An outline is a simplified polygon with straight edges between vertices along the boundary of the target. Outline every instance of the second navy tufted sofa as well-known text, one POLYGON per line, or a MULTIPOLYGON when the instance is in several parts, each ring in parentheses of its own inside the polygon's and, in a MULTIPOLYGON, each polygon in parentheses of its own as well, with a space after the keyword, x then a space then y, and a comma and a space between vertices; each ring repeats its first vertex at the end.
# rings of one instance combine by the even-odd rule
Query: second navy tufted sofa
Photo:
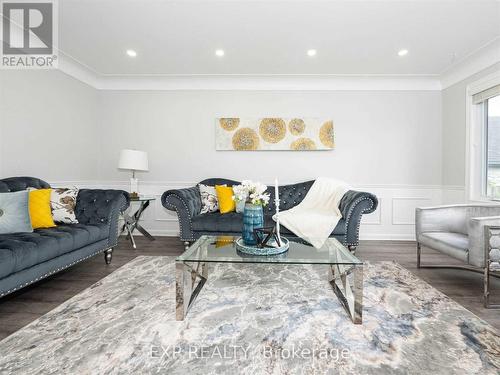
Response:
MULTIPOLYGON (((164 207, 177 213, 179 219, 181 240, 185 242, 193 242, 203 234, 214 235, 240 235, 242 228, 242 215, 236 212, 220 214, 220 212, 201 214, 201 198, 198 186, 189 188, 172 190, 164 192, 161 199, 164 207)), ((352 250, 359 244, 359 228, 362 214, 374 212, 378 204, 377 197, 370 193, 350 190, 344 196, 340 203, 341 219, 331 235, 352 250)), ((287 210, 299 204, 304 198, 314 181, 308 181, 295 184, 279 186, 280 210, 287 210)), ((274 201, 274 189, 268 189, 270 196, 270 203, 264 209, 265 227, 274 225, 272 217, 276 209, 274 201)), ((213 186, 226 184, 228 186, 239 185, 237 181, 219 178, 212 178, 200 182, 201 184, 213 186)), ((286 228, 282 228, 282 232, 286 235, 293 235, 286 228)))
MULTIPOLYGON (((117 246, 119 214, 129 206, 129 194, 120 190, 82 189, 78 193, 75 212, 79 224, 60 224, 53 228, 37 229, 30 233, 0 234, 0 297, 6 295, 104 251, 106 264, 111 261, 113 247, 117 246)), ((0 180, 0 193, 25 190, 29 188, 50 188, 49 184, 37 178, 29 177, 14 177, 0 180)))

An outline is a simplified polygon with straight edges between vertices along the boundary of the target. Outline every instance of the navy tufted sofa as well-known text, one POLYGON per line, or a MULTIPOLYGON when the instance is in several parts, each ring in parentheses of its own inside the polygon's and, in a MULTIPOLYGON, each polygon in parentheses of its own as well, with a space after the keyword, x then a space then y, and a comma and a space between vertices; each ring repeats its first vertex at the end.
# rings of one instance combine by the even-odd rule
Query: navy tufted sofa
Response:
MULTIPOLYGON (((220 212, 201 214, 201 199, 198 186, 189 188, 165 191, 161 199, 163 206, 169 210, 177 212, 180 225, 180 238, 187 245, 204 234, 215 235, 241 235, 242 223, 242 215, 234 212, 221 215, 220 212)), ((340 209, 343 216, 331 235, 354 251, 359 241, 359 229, 361 218, 364 213, 371 213, 377 208, 378 202, 377 197, 371 193, 355 191, 347 191, 340 203, 340 209)), ((300 203, 308 192, 314 181, 305 182, 289 185, 279 186, 280 204, 280 210, 287 210, 300 203)), ((265 220, 265 226, 275 225, 272 217, 275 212, 274 189, 267 189, 271 197, 269 205, 264 208, 265 220)), ((217 178, 212 178, 199 182, 206 185, 220 185, 225 184, 229 186, 237 185, 240 183, 232 180, 217 178)), ((282 233, 289 236, 294 236, 286 228, 282 227, 282 233)))
MULTIPOLYGON (((102 252, 105 254, 105 260, 108 265, 111 261, 113 247, 117 246, 119 214, 129 206, 129 194, 123 191, 115 190, 80 189, 78 194, 75 212, 79 224, 61 224, 54 228, 38 229, 31 233, 0 234, 0 297, 4 296, 26 286, 102 252)), ((14 177, 0 180, 0 193, 24 190, 30 187, 39 189, 44 188, 50 188, 49 184, 39 179, 30 177, 14 177)))

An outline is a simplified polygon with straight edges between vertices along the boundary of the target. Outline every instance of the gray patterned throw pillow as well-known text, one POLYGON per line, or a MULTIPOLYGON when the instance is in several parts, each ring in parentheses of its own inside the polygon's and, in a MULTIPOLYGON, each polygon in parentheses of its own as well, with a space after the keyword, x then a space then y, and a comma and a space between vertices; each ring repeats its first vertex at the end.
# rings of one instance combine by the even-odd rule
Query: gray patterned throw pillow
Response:
POLYGON ((16 192, 0 193, 0 234, 4 234, 28 232, 33 232, 29 212, 29 192, 26 190, 16 192))
POLYGON ((200 192, 202 207, 200 213, 202 214, 215 212, 219 210, 219 205, 217 196, 216 191, 214 186, 211 186, 202 184, 198 184, 200 192))
POLYGON ((77 224, 78 222, 75 214, 76 200, 78 193, 78 188, 53 188, 51 192, 51 205, 53 220, 59 223, 73 224, 77 224))

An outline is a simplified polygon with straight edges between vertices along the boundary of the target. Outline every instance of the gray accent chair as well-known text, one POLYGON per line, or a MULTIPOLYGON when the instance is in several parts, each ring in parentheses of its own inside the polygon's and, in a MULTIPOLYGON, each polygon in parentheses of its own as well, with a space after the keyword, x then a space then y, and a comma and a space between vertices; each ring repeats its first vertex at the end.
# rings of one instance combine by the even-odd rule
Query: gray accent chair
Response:
POLYGON ((500 304, 490 304, 490 276, 500 276, 499 270, 500 254, 500 205, 472 204, 461 204, 435 207, 417 208, 416 213, 417 268, 459 268, 484 273, 484 306, 488 308, 500 308, 500 304), (422 249, 425 246, 462 261, 465 265, 421 265, 422 249))
MULTIPOLYGON (((188 188, 165 191, 161 198, 162 205, 169 210, 177 212, 180 226, 180 238, 187 246, 204 234, 211 235, 241 235, 242 225, 242 214, 234 212, 221 215, 220 212, 201 214, 201 198, 198 186, 188 188)), ((331 235, 345 245, 353 252, 359 242, 359 228, 362 214, 374 212, 378 204, 377 197, 371 193, 355 191, 347 191, 340 203, 340 210, 343 216, 331 235)), ((287 210, 299 204, 307 194, 314 181, 309 181, 295 184, 279 186, 280 204, 280 210, 287 210)), ((274 189, 268 189, 270 196, 270 203, 264 209, 265 227, 274 225, 272 218, 275 212, 274 189)), ((241 184, 237 181, 220 178, 210 178, 199 183, 212 186, 225 184, 231 186, 241 184)), ((282 234, 293 238, 292 233, 282 226, 282 234)))
MULTIPOLYGON (((78 193, 75 212, 79 224, 61 224, 53 228, 37 229, 30 233, 0 234, 0 297, 4 296, 78 263, 95 255, 103 252, 106 264, 111 262, 113 248, 117 245, 118 237, 118 223, 120 214, 129 206, 129 193, 119 190, 81 189, 78 193)), ((37 178, 29 177, 14 177, 0 180, 0 193, 24 190, 30 187, 35 188, 50 188, 49 184, 37 178)))

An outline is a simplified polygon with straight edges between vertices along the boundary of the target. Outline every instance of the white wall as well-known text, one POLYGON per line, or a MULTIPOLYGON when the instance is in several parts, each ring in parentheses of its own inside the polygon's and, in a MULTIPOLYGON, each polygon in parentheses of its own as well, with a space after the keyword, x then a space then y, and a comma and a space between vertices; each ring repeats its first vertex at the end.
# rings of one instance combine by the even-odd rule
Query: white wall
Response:
POLYGON ((83 180, 96 179, 96 168, 101 146, 98 134, 98 92, 91 87, 58 71, 50 70, 45 71, 37 70, 22 71, 8 70, 0 70, 2 93, 2 108, 0 120, 0 161, 2 165, 0 169, 0 176, 4 177, 25 175, 38 177, 49 181, 58 180, 83 180))
MULTIPOLYGON (((380 199, 379 209, 373 214, 365 216, 361 238, 412 239, 414 231, 414 207, 441 203, 442 158, 441 95, 439 91, 113 91, 97 91, 57 71, 4 72, 0 75, 8 93, 1 126, 0 155, 4 159, 2 175, 32 175, 41 177, 54 184, 127 189, 128 173, 116 170, 118 154, 122 148, 135 148, 149 151, 151 172, 140 174, 142 192, 160 196, 166 189, 189 186, 206 177, 252 178, 268 183, 277 176, 282 183, 302 181, 320 176, 330 176, 349 181, 355 188, 374 192, 380 199), (332 117, 336 128, 336 150, 321 152, 241 152, 215 151, 215 118, 221 116, 259 117, 277 116, 332 117)), ((156 234, 177 235, 178 227, 175 215, 163 208, 158 200, 146 213, 144 225, 156 234)))
POLYGON ((119 149, 129 147, 148 150, 151 161, 151 171, 140 177, 146 181, 197 181, 205 177, 222 176, 238 179, 249 178, 272 181, 276 175, 283 181, 294 182, 322 175, 335 177, 356 184, 404 184, 439 185, 441 181, 441 108, 439 92, 381 92, 359 91, 333 92, 278 92, 216 91, 162 92, 104 91, 100 93, 103 111, 101 133, 109 142, 103 152, 104 162, 100 164, 101 179, 122 181, 125 176, 115 168, 119 149), (335 151, 313 152, 274 151, 246 152, 215 151, 215 118, 221 116, 255 117, 274 116, 332 117, 335 123, 336 147, 335 151))
MULTIPOLYGON (((111 186, 122 186, 129 174, 116 170, 119 149, 130 147, 149 151, 151 172, 141 174, 142 191, 160 196, 168 188, 190 186, 207 177, 250 178, 269 183, 277 176, 282 183, 297 182, 325 175, 347 181, 357 188, 374 192, 382 199, 379 210, 365 219, 366 224, 362 231, 364 238, 413 238, 414 208, 419 205, 439 204, 441 197, 441 97, 439 91, 340 91, 334 92, 253 91, 100 91, 102 113, 100 135, 107 141, 102 150, 102 161, 99 165, 99 179, 111 186), (336 147, 335 151, 313 152, 271 151, 245 152, 215 151, 215 118, 222 116, 256 117, 277 116, 332 117, 336 128, 336 147)), ((178 231, 174 215, 164 211, 158 200, 154 209, 149 210, 146 223, 156 234, 174 234, 178 231)))
POLYGON ((445 203, 457 203, 465 201, 466 137, 466 91, 469 84, 487 75, 500 70, 500 62, 459 82, 447 88, 442 91, 442 137, 443 141, 442 148, 442 184, 444 187, 444 199, 445 203))

